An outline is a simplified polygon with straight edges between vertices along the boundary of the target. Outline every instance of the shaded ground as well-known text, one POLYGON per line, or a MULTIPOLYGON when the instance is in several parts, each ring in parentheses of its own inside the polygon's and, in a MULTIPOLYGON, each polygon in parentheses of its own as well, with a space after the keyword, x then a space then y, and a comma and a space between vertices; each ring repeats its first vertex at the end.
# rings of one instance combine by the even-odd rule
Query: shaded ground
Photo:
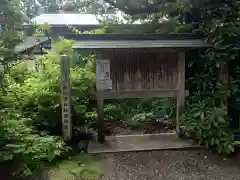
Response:
POLYGON ((142 134, 147 134, 160 133, 173 132, 175 129, 175 127, 173 126, 171 121, 159 122, 153 121, 149 121, 151 122, 138 123, 138 126, 134 126, 124 125, 124 123, 120 122, 106 122, 105 124, 107 128, 106 136, 107 135, 123 135, 142 134))
MULTIPOLYGON (((57 166, 48 170, 49 171, 42 174, 42 175, 30 180, 240 180, 240 156, 232 159, 225 160, 204 150, 192 150, 186 151, 163 151, 141 152, 135 152, 107 154, 96 155, 96 158, 85 154, 76 156, 64 161, 57 166), (100 174, 103 174, 100 178, 100 174)), ((4 172, 1 172, 1 179, 10 180, 7 176, 3 176, 4 172)))
POLYGON ((74 156, 73 156, 67 160, 58 163, 58 165, 49 169, 47 173, 44 178, 38 179, 32 179, 35 180, 85 180, 96 180, 103 172, 102 164, 101 163, 101 159, 99 159, 90 155, 84 153, 74 156))
POLYGON ((210 153, 203 150, 199 150, 197 151, 164 151, 144 152, 134 153, 136 152, 98 155, 105 159, 103 163, 104 163, 106 170, 105 174, 99 179, 104 180, 240 180, 240 163, 237 162, 240 158, 229 160, 224 160, 210 153))

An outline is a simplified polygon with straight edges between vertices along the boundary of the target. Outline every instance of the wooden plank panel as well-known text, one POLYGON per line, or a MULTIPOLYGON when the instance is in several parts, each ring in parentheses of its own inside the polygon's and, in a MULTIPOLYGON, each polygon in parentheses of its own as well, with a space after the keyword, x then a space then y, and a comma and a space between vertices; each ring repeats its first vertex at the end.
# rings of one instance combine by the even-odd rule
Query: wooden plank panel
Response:
MULTIPOLYGON (((119 54, 119 60, 116 67, 112 69, 113 77, 118 76, 116 82, 120 83, 120 88, 118 88, 117 92, 132 91, 149 90, 153 90, 172 89, 177 88, 173 84, 176 72, 172 72, 177 70, 176 63, 177 62, 173 60, 178 56, 171 55, 172 53, 166 54, 160 57, 158 53, 153 54, 143 53, 131 53, 131 57, 129 53, 124 55, 119 54)), ((115 62, 115 58, 112 61, 113 65, 115 62)))
POLYGON ((161 53, 135 52, 129 51, 124 53, 118 52, 108 54, 108 59, 110 59, 110 64, 112 84, 112 92, 118 92, 139 91, 143 90, 144 91, 148 90, 152 91, 156 90, 173 89, 177 88, 178 63, 177 58, 178 60, 178 53, 161 53))

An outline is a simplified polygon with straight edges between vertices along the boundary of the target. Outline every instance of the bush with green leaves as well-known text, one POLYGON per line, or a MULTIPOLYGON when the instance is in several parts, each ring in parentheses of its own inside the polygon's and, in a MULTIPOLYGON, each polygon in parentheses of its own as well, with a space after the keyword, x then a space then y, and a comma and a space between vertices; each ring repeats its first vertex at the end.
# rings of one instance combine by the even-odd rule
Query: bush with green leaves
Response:
MULTIPOLYGON (((230 154, 239 143, 233 140, 229 124, 239 120, 239 115, 236 111, 230 109, 238 109, 239 104, 237 103, 237 95, 239 91, 238 70, 240 66, 239 61, 239 51, 238 44, 240 36, 240 23, 234 18, 239 17, 239 13, 237 13, 233 16, 229 15, 234 12, 230 10, 227 14, 222 13, 223 17, 219 16, 211 23, 202 24, 201 29, 205 33, 207 42, 212 45, 207 50, 203 50, 200 57, 197 53, 198 58, 189 57, 187 61, 188 67, 186 72, 187 80, 187 87, 190 92, 190 97, 188 101, 186 110, 182 121, 185 132, 192 137, 196 138, 201 143, 210 148, 216 148, 219 153, 230 154), (224 70, 226 75, 221 74, 221 68, 227 66, 224 70), (229 100, 234 99, 230 107, 229 100), (235 119, 227 118, 229 115, 235 119)), ((226 8, 223 12, 229 10, 226 8)))
MULTIPOLYGON (((43 66, 44 71, 39 71, 33 72, 27 71, 26 65, 27 61, 19 61, 9 64, 9 69, 5 75, 1 85, 0 107, 2 111, 1 116, 0 128, 1 140, 1 149, 0 158, 2 163, 8 162, 10 167, 14 167, 12 171, 24 178, 30 175, 43 166, 53 161, 67 150, 63 140, 58 136, 54 135, 61 135, 61 115, 60 92, 60 67, 59 63, 60 55, 64 53, 68 55, 70 62, 73 53, 71 47, 71 41, 65 40, 60 43, 55 44, 55 51, 48 52, 44 55, 37 58, 37 68, 43 66)), ((94 73, 88 69, 92 69, 91 64, 93 57, 87 64, 86 62, 86 67, 72 66, 70 68, 72 92, 71 93, 71 98, 73 109, 73 119, 76 124, 84 125, 93 122, 94 118, 92 118, 93 111, 89 105, 90 99, 94 88, 93 84, 95 79, 94 73)))
POLYGON ((198 141, 200 144, 204 145, 208 148, 212 149, 216 149, 218 153, 227 155, 235 151, 235 149, 239 142, 235 141, 232 136, 232 132, 229 126, 231 119, 228 117, 227 100, 230 91, 233 91, 235 86, 229 86, 232 82, 227 82, 223 79, 218 78, 220 75, 212 63, 205 61, 204 66, 204 71, 200 73, 195 73, 195 76, 188 79, 188 86, 192 91, 190 96, 187 101, 185 112, 183 116, 181 121, 184 133, 189 137, 191 137, 198 141))
POLYGON ((64 141, 60 137, 54 136, 50 136, 39 132, 33 125, 33 119, 24 118, 18 113, 10 109, 5 109, 1 111, 0 136, 1 136, 0 141, 1 148, 0 157, 0 162, 3 163, 8 164, 14 174, 20 177, 24 178, 32 175, 44 165, 53 161, 58 157, 65 153, 67 149, 66 149, 64 141))
POLYGON ((217 149, 218 153, 227 154, 234 152, 235 148, 239 143, 232 139, 231 131, 229 129, 229 120, 227 115, 227 111, 225 107, 217 107, 214 103, 214 99, 210 98, 202 100, 199 100, 199 97, 191 97, 187 105, 184 116, 183 115, 182 120, 183 130, 188 137, 194 137, 200 144, 204 145, 208 148, 217 149))
MULTIPOLYGON (((67 50, 62 51, 67 45, 72 46, 68 40, 64 43, 56 46, 57 51, 48 52, 47 54, 38 57, 37 62, 38 63, 37 68, 42 63, 44 67, 44 72, 32 72, 31 75, 25 77, 21 83, 17 82, 15 77, 22 73, 20 67, 21 63, 10 69, 10 75, 9 78, 15 81, 8 85, 7 96, 12 101, 12 105, 25 117, 29 117, 33 119, 35 124, 39 130, 48 132, 59 135, 61 134, 61 104, 60 99, 61 95, 60 88, 60 53, 67 53, 69 57, 68 61, 71 61, 71 53, 67 50), (13 68, 14 73, 11 73, 13 68), (18 73, 15 72, 19 69, 18 73)), ((91 111, 89 108, 90 99, 94 89, 94 83, 95 77, 94 73, 87 68, 80 67, 76 65, 76 66, 70 68, 71 94, 71 99, 74 123, 81 125, 84 125, 88 117, 87 111, 91 111)))
POLYGON ((149 98, 151 99, 130 99, 118 101, 114 100, 116 101, 107 102, 104 109, 105 111, 105 117, 109 119, 110 120, 121 120, 124 124, 132 127, 139 126, 146 124, 148 122, 152 122, 157 119, 160 118, 168 118, 173 116, 174 114, 174 101, 175 100, 171 99, 149 98))

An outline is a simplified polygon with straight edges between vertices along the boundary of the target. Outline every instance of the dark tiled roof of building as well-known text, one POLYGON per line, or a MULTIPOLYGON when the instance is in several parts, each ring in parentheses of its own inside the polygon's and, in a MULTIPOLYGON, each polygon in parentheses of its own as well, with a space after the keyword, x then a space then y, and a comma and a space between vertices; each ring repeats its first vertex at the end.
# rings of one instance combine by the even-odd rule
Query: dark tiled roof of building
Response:
POLYGON ((42 44, 48 41, 49 40, 48 37, 34 37, 30 36, 32 37, 25 37, 25 38, 22 43, 21 43, 14 48, 15 53, 21 53, 25 51, 33 48, 40 44, 42 44), (39 42, 38 40, 39 38, 39 42))

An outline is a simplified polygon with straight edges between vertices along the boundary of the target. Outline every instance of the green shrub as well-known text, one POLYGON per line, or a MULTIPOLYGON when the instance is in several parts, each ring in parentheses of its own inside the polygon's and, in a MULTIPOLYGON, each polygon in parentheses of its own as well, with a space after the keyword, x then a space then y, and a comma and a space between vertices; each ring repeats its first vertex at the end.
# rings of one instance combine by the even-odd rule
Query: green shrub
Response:
MULTIPOLYGON (((28 72, 26 66, 26 62, 22 61, 18 61, 12 64, 9 70, 2 81, 0 92, 0 106, 2 111, 0 125, 0 140, 1 148, 0 157, 1 163, 6 163, 10 165, 11 171, 16 173, 16 175, 20 175, 24 178, 32 174, 45 165, 53 161, 67 150, 62 139, 58 136, 52 136, 61 134, 61 115, 60 92, 60 66, 59 64, 60 54, 65 53, 69 56, 70 62, 73 53, 71 47, 71 41, 64 41, 55 45, 55 50, 37 58, 37 67, 42 66, 44 71, 28 72)), ((85 62, 87 67, 72 66, 70 70, 71 77, 70 81, 72 86, 71 99, 73 107, 73 121, 77 124, 83 125, 92 123, 95 117, 89 102, 94 88, 95 74, 91 71, 94 60, 91 55, 89 62, 85 62)))
MULTIPOLYGON (((60 67, 59 62, 60 56, 58 52, 49 52, 48 54, 39 57, 37 61, 39 63, 43 63, 44 68, 44 72, 32 72, 30 76, 25 77, 24 81, 21 83, 15 81, 9 85, 7 91, 7 97, 12 100, 12 105, 18 109, 24 117, 29 117, 33 119, 35 124, 39 130, 51 132, 51 134, 61 134, 61 113, 60 90, 60 67)), ((73 117, 74 123, 84 125, 85 121, 88 116, 87 112, 89 109, 89 102, 94 89, 94 82, 95 74, 87 69, 76 66, 70 68, 71 94, 71 101, 73 108, 73 117)), ((12 76, 8 78, 12 78, 15 80, 15 77, 12 76)), ((19 67, 20 75, 22 69, 19 67)), ((14 67, 15 72, 18 67, 14 67)), ((68 58, 71 60, 71 57, 68 58)))
POLYGON ((144 123, 155 120, 159 118, 168 118, 173 116, 174 114, 174 104, 173 99, 167 99, 152 98, 148 99, 131 99, 119 101, 113 101, 106 103, 104 110, 105 110, 105 117, 111 120, 119 120, 123 121, 126 125, 133 126, 145 125, 144 124, 144 123))
MULTIPOLYGON (((4 113, 9 115, 2 116, 0 125, 1 143, 1 152, 0 157, 2 163, 8 162, 14 169, 11 171, 23 177, 29 176, 44 165, 55 160, 57 156, 62 155, 66 149, 63 140, 57 136, 51 136, 61 134, 61 115, 60 92, 60 68, 59 61, 61 53, 67 53, 71 61, 71 49, 65 47, 72 45, 70 41, 62 41, 65 43, 56 44, 56 51, 48 53, 37 58, 37 67, 43 64, 44 72, 31 72, 27 71, 26 62, 21 61, 11 64, 9 71, 5 76, 1 86, 0 106, 4 113), (6 113, 13 109, 15 113, 6 113)), ((90 65, 86 69, 83 67, 75 66, 70 69, 71 73, 72 97, 72 103, 75 110, 73 115, 73 119, 78 121, 79 124, 85 124, 85 118, 90 118, 88 110, 89 100, 93 90, 94 74, 87 69, 91 68, 90 65)))
POLYGON ((27 70, 26 61, 24 60, 17 60, 19 61, 9 64, 10 70, 9 68, 9 73, 12 79, 17 83, 23 83, 25 79, 29 77, 31 74, 32 73, 27 70))
POLYGON ((33 123, 31 119, 22 118, 19 114, 13 113, 9 113, 12 110, 8 109, 8 116, 6 110, 1 112, 0 135, 1 136, 0 141, 1 148, 0 155, 0 163, 8 163, 12 169, 11 169, 15 174, 24 178, 31 175, 41 168, 41 166, 53 161, 57 157, 63 154, 67 150, 62 139, 56 136, 49 136, 45 134, 41 134, 36 130, 32 124, 33 123))
MULTIPOLYGON (((189 103, 188 104, 182 119, 183 130, 188 137, 192 137, 196 139, 199 143, 204 145, 209 148, 217 149, 218 153, 227 154, 233 153, 238 142, 234 141, 229 130, 229 120, 227 114, 226 107, 221 107, 215 106, 213 97, 208 99, 202 100, 189 103)), ((200 97, 191 97, 197 99, 200 97)))

